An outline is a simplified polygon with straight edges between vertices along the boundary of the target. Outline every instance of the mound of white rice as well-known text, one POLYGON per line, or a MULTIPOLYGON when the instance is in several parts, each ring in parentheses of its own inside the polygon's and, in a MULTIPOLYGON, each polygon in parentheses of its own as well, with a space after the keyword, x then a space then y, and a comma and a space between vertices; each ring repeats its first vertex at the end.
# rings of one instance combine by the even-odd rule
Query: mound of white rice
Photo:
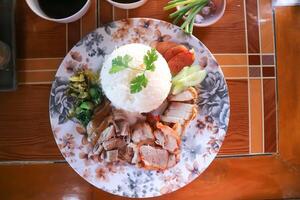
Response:
POLYGON ((133 58, 129 65, 132 68, 136 68, 143 64, 143 59, 150 47, 142 44, 133 43, 122 46, 113 51, 106 59, 103 65, 100 76, 102 87, 106 96, 112 103, 115 107, 129 111, 142 113, 149 112, 159 107, 169 94, 171 86, 171 74, 166 60, 157 51, 158 59, 154 62, 155 66, 155 71, 146 71, 145 74, 148 80, 148 85, 139 92, 134 94, 130 94, 130 81, 142 72, 128 68, 113 74, 108 73, 112 66, 112 60, 118 56, 123 56, 127 54, 133 58))

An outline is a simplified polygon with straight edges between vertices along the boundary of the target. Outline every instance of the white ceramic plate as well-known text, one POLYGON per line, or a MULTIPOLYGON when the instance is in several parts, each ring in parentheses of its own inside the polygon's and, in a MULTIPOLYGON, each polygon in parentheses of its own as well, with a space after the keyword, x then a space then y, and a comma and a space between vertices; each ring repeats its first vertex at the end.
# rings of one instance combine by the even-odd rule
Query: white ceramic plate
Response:
POLYGON ((62 154, 73 169, 82 177, 87 181, 96 187, 113 194, 129 197, 152 197, 157 196, 174 191, 186 185, 195 179, 206 169, 216 156, 221 146, 225 136, 228 124, 230 108, 227 86, 222 72, 215 59, 209 51, 196 37, 187 35, 176 26, 163 21, 145 18, 135 18, 110 23, 100 28, 89 34, 76 44, 66 56, 60 66, 56 74, 55 80, 52 85, 49 110, 51 124, 55 140, 62 154), (195 120, 192 121, 182 138, 181 149, 181 158, 179 163, 173 167, 163 172, 140 169, 128 164, 121 163, 109 164, 97 161, 95 157, 88 155, 92 148, 85 143, 86 137, 84 130, 80 125, 67 118, 67 113, 72 106, 72 102, 65 94, 69 78, 77 68, 88 68, 96 71, 100 69, 106 55, 111 53, 115 48, 125 44, 136 42, 154 46, 158 42, 168 40, 184 44, 190 48, 194 49, 196 53, 196 59, 195 63, 200 65, 207 70, 208 74, 203 82, 199 86, 201 90, 198 103, 199 109, 199 113, 195 120))

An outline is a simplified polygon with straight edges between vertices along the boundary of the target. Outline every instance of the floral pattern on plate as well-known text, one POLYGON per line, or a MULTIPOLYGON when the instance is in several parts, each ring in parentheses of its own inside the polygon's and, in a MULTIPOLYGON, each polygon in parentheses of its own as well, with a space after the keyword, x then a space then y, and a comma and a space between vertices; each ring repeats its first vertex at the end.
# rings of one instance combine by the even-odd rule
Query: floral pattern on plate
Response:
POLYGON ((230 106, 227 86, 222 71, 214 58, 207 48, 196 38, 185 34, 178 27, 163 21, 145 18, 133 18, 110 23, 89 34, 76 44, 63 60, 56 74, 55 81, 53 82, 50 96, 49 109, 51 125, 56 142, 62 154, 73 169, 88 182, 101 189, 114 194, 127 197, 153 197, 172 192, 188 184, 200 175, 209 165, 218 153, 224 139, 229 121, 230 106), (195 63, 206 69, 208 74, 204 81, 197 87, 199 91, 199 115, 191 122, 182 138, 180 162, 173 167, 164 171, 149 171, 121 162, 110 164, 99 162, 98 158, 90 155, 92 147, 88 145, 83 128, 78 123, 67 118, 67 114, 72 105, 72 99, 65 96, 69 77, 79 68, 88 68, 99 72, 106 55, 110 54, 114 49, 125 44, 137 42, 152 46, 161 41, 172 41, 183 44, 195 50, 196 56, 195 63))

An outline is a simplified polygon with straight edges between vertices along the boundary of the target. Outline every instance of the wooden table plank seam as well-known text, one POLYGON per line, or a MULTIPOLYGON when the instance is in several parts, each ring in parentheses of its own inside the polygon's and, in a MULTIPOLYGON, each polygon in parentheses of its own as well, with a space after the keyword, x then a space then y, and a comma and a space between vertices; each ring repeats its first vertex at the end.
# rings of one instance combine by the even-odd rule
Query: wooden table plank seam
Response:
MULTIPOLYGON (((278 77, 277 53, 277 46, 276 37, 275 20, 275 9, 272 8, 272 20, 273 18, 272 27, 273 31, 275 36, 274 36, 273 40, 275 52, 274 57, 274 68, 275 76, 278 77)), ((275 80, 276 84, 276 88, 275 92, 276 98, 276 140, 279 141, 279 92, 278 94, 279 86, 279 80, 277 79, 275 80)), ((279 152, 279 142, 277 142, 276 145, 276 152, 279 152)))
MULTIPOLYGON (((264 92, 262 76, 261 77, 261 95, 262 93, 261 97, 262 105, 261 104, 262 108, 262 117, 261 115, 262 119, 262 147, 264 153, 265 151, 265 139, 264 134, 265 136, 264 130, 265 132, 264 123, 264 102, 263 104, 264 98, 264 92)), ((262 48, 261 33, 261 23, 258 23, 259 35, 259 45, 260 53, 262 52, 262 48)), ((260 19, 260 4, 259 0, 257 0, 257 6, 258 10, 257 11, 258 19, 260 19)), ((261 74, 263 74, 263 70, 261 66, 260 65, 261 74)), ((260 56, 260 62, 262 65, 262 56, 260 56)))
MULTIPOLYGON (((43 81, 39 82, 20 82, 17 84, 21 86, 24 85, 51 85, 52 83, 52 81, 43 81)), ((49 92, 50 94, 50 91, 49 92)))
POLYGON ((0 166, 3 165, 29 165, 44 164, 48 164, 63 163, 67 163, 67 161, 63 159, 64 160, 46 160, 30 161, 23 160, 15 161, 0 161, 0 166))
MULTIPOLYGON (((250 94, 250 89, 249 70, 247 70, 248 75, 247 76, 248 82, 247 80, 248 90, 248 119, 249 135, 248 134, 249 140, 249 145, 248 143, 249 153, 253 152, 251 150, 251 135, 252 131, 251 122, 251 111, 250 94)), ((248 52, 249 54, 248 43, 248 34, 247 19, 247 15, 246 0, 243 2, 244 8, 243 6, 244 12, 244 17, 245 35, 245 44, 246 48, 247 62, 247 66, 249 66, 249 59, 248 52)))

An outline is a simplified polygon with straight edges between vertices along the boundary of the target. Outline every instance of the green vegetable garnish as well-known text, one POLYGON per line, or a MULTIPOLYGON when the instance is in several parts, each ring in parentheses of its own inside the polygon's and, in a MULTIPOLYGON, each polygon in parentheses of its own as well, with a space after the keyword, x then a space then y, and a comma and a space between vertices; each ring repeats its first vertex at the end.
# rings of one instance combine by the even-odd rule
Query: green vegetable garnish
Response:
POLYGON ((187 76, 188 75, 196 72, 199 71, 199 66, 195 65, 193 65, 189 67, 188 66, 184 67, 174 78, 173 76, 172 83, 177 83, 175 82, 187 76))
POLYGON ((178 94, 186 89, 186 88, 183 83, 180 82, 172 86, 172 94, 174 95, 178 94))
POLYGON ((148 69, 148 71, 153 71, 155 70, 155 66, 154 63, 158 58, 158 56, 155 49, 153 47, 151 50, 147 51, 147 54, 145 55, 143 60, 146 67, 146 68, 141 75, 139 75, 133 79, 130 83, 130 91, 132 94, 140 92, 141 90, 147 86, 148 82, 148 80, 146 76, 145 77, 145 73, 148 69))
POLYGON ((87 92, 83 92, 79 94, 78 94, 77 98, 81 99, 85 99, 88 98, 88 93, 87 92))
POLYGON ((76 117, 85 127, 91 119, 94 108, 98 106, 102 101, 103 98, 102 91, 99 85, 99 77, 98 73, 96 73, 90 70, 79 70, 72 76, 69 79, 68 95, 74 99, 74 107, 70 110, 69 115, 70 118, 76 117))
POLYGON ((111 74, 113 74, 123 70, 129 67, 129 63, 133 58, 130 56, 126 54, 126 55, 122 57, 123 56, 118 56, 112 60, 112 66, 109 72, 111 74))
POLYGON ((90 121, 92 117, 92 112, 91 110, 87 110, 81 109, 82 110, 78 110, 78 112, 76 112, 75 116, 84 126, 88 126, 87 125, 90 121))
POLYGON ((127 68, 130 68, 134 70, 140 70, 142 73, 137 76, 131 80, 130 85, 130 93, 132 94, 140 92, 141 90, 147 86, 148 82, 148 80, 145 74, 146 71, 155 71, 155 67, 154 63, 158 58, 158 54, 157 54, 155 49, 153 47, 152 49, 147 51, 147 53, 144 57, 143 60, 145 67, 145 69, 141 70, 137 68, 132 68, 129 66, 129 62, 133 59, 132 57, 126 54, 125 56, 118 56, 112 60, 112 66, 109 72, 111 74, 113 74, 123 70, 127 68))
POLYGON ((103 96, 101 89, 98 87, 92 87, 94 88, 90 88, 89 93, 91 97, 91 98, 95 104, 100 104, 101 102, 102 94, 103 96))
POLYGON ((73 76, 69 78, 69 81, 76 82, 81 82, 85 81, 85 78, 83 74, 79 74, 78 76, 73 76))
POLYGON ((184 67, 172 80, 172 94, 175 95, 181 92, 189 87, 195 86, 199 84, 203 81, 207 74, 206 70, 201 70, 199 66, 195 65, 194 65, 190 67, 184 67))
POLYGON ((80 104, 80 108, 86 110, 93 110, 94 106, 92 102, 86 101, 85 101, 80 104))
POLYGON ((197 13, 198 13, 208 4, 210 0, 173 0, 168 2, 168 3, 164 8, 164 10, 169 10, 178 6, 180 6, 180 8, 175 12, 169 15, 169 17, 174 19, 172 23, 177 24, 186 14, 186 18, 184 22, 181 26, 182 29, 187 33, 191 34, 193 31, 193 26, 197 13))
POLYGON ((146 70, 154 71, 155 70, 155 66, 154 63, 158 58, 158 56, 155 49, 153 48, 149 51, 148 51, 146 55, 145 54, 143 61, 144 59, 144 63, 146 66, 146 70))
POLYGON ((146 78, 145 74, 141 74, 143 75, 140 75, 134 78, 130 83, 130 91, 133 95, 133 93, 137 93, 141 91, 142 89, 146 87, 148 83, 148 79, 146 78))

